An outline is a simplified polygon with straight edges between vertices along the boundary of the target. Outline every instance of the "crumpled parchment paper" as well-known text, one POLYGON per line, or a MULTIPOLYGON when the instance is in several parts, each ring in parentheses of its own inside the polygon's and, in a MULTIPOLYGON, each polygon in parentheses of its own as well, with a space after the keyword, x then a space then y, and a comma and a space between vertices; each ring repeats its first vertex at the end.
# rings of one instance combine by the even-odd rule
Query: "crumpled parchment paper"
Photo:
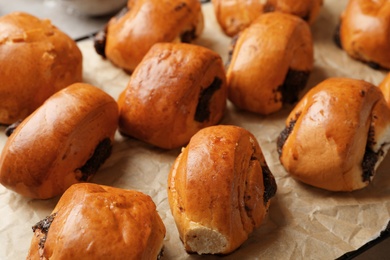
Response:
MULTIPOLYGON (((286 107, 281 111, 269 116, 261 116, 237 110, 229 103, 227 113, 221 123, 239 125, 251 131, 258 139, 268 164, 276 179, 278 186, 276 197, 272 199, 269 213, 263 223, 236 252, 225 257, 225 259, 334 259, 349 251, 356 249, 379 235, 390 219, 390 177, 388 171, 390 164, 390 156, 386 157, 369 187, 358 191, 347 193, 338 193, 321 190, 298 182, 290 178, 279 162, 276 150, 276 139, 284 127, 284 121, 293 106, 286 107)), ((92 182, 127 189, 134 189, 151 195, 166 226, 165 251, 163 259, 199 259, 198 255, 188 255, 183 248, 167 200, 167 175, 174 160, 181 149, 169 150, 158 149, 131 138, 126 138, 117 133, 112 155, 95 176, 92 182)), ((363 79, 378 85, 387 72, 373 70, 365 65, 350 58, 333 43, 333 34, 340 14, 348 1, 326 0, 316 23, 311 26, 315 47, 315 66, 310 78, 306 91, 328 77, 340 76, 363 79)), ((51 213, 59 198, 47 200, 36 200, 25 198, 0 186, 0 259, 25 259, 33 233, 31 226, 51 213)), ((92 41, 88 40, 78 43, 84 57, 84 81, 103 89, 116 99, 121 91, 125 88, 130 76, 101 58, 94 52, 92 41)), ((226 60, 230 39, 222 34, 214 16, 212 5, 209 3, 202 6, 206 20, 204 35, 195 43, 215 50, 226 60)), ((7 140, 4 134, 5 127, 0 127, 0 150, 7 140)), ((220 259, 216 256, 201 256, 205 259, 220 259)))

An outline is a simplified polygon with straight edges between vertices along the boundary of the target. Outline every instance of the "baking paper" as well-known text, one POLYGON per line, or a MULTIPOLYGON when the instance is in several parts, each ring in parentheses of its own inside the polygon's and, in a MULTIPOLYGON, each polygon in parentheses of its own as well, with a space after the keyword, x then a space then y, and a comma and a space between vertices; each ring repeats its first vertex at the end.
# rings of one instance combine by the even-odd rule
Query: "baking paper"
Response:
MULTIPOLYGON (((253 232, 248 239, 238 250, 223 258, 228 259, 334 259, 349 251, 357 249, 380 234, 390 219, 390 177, 388 171, 390 164, 390 156, 386 157, 379 168, 373 182, 366 188, 353 192, 334 192, 326 191, 297 182, 289 176, 279 162, 276 150, 276 139, 284 127, 284 121, 293 107, 289 105, 271 116, 262 116, 238 110, 228 102, 228 109, 221 124, 229 124, 241 126, 252 132, 258 139, 268 164, 276 179, 278 187, 277 194, 272 200, 268 215, 260 227, 253 232)), ((181 149, 167 150, 155 148, 140 141, 122 136, 117 132, 112 155, 95 176, 92 182, 127 189, 133 189, 146 193, 152 197, 167 229, 164 245, 164 259, 219 259, 222 257, 190 255, 185 252, 179 237, 167 200, 167 178, 170 168, 181 149)), ((375 84, 379 84, 387 72, 373 70, 364 64, 352 59, 336 46, 332 40, 339 16, 348 1, 326 0, 318 19, 311 27, 315 46, 315 64, 306 91, 328 77, 340 76, 366 80, 375 84)), ((47 200, 38 200, 25 198, 0 186, 0 259, 25 259, 33 233, 31 226, 49 214, 53 209, 59 198, 47 200)), ((116 99, 120 93, 126 86, 130 76, 96 54, 91 39, 78 43, 84 58, 84 81, 103 89, 116 99)), ((195 43, 216 50, 226 62, 230 39, 223 35, 216 21, 211 3, 203 5, 205 20, 205 30, 202 37, 195 43)), ((0 127, 0 149, 4 146, 7 139, 4 134, 5 127, 0 127)))

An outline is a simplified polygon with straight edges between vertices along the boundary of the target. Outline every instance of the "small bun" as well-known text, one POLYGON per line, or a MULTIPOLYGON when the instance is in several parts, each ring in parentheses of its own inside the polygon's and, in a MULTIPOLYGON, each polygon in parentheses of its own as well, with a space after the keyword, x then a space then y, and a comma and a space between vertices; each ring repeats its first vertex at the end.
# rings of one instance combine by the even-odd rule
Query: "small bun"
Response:
POLYGON ((199 36, 203 30, 203 16, 199 0, 139 0, 135 1, 128 1, 127 9, 109 21, 105 32, 100 33, 95 39, 95 47, 99 53, 108 58, 113 64, 124 69, 131 73, 141 61, 143 57, 155 43, 162 42, 190 42, 199 36))
POLYGON ((356 0, 350 0, 345 10, 341 15, 339 33, 341 47, 352 57, 367 63, 374 68, 381 68, 390 69, 390 1, 356 0))
POLYGON ((42 104, 46 99, 59 90, 73 83, 82 81, 82 54, 74 41, 65 34, 52 25, 49 20, 41 20, 31 15, 19 12, 16 12, 0 17, 0 76, 1 80, 0 89, 0 124, 4 124, 8 125, 26 117, 42 104))
POLYGON ((88 181, 106 159, 110 156, 112 144, 118 121, 118 109, 117 104, 113 98, 98 88, 86 84, 76 83, 58 92, 52 96, 40 107, 20 124, 11 135, 4 146, 0 159, 0 183, 6 187, 24 196, 43 199, 50 198, 61 194, 74 183, 88 181))
POLYGON ((238 0, 234 1, 216 0, 212 0, 212 2, 216 18, 224 33, 229 36, 234 36, 236 35, 250 25, 252 21, 253 21, 263 13, 264 4, 257 0, 255 1, 248 1, 238 0))
POLYGON ((51 215, 37 223, 33 228, 34 234, 27 258, 28 260, 51 259, 152 259, 157 259, 161 252, 166 229, 156 210, 156 206, 150 197, 141 192, 85 183, 72 185, 63 195, 54 209, 51 215))
POLYGON ((309 26, 301 19, 292 15, 274 12, 262 15, 240 34, 233 51, 231 62, 227 71, 228 91, 228 97, 238 108, 265 115, 273 113, 281 109, 285 103, 292 103, 297 101, 299 92, 305 87, 313 66, 313 45, 312 38, 309 26))
POLYGON ((247 239, 249 234, 262 223, 268 210, 271 198, 275 195, 277 187, 273 176, 267 166, 260 148, 254 136, 246 130, 240 127, 219 125, 206 128, 201 130, 192 137, 188 145, 177 158, 170 172, 168 179, 168 198, 171 210, 182 241, 186 250, 200 254, 227 254, 233 252, 247 239))
POLYGON ((266 0, 262 1, 256 0, 257 1, 239 0, 232 1, 218 0, 212 0, 214 10, 217 20, 225 34, 229 36, 234 36, 249 26, 257 18, 264 13, 275 11, 294 15, 299 17, 311 24, 315 21, 320 11, 323 1, 321 0, 266 0))
POLYGON ((290 174, 297 179, 313 186, 332 191, 351 191, 366 187, 372 179, 379 164, 387 153, 390 141, 390 111, 381 93, 377 87, 365 81, 342 78, 333 78, 324 81, 309 91, 291 112, 286 121, 286 127, 278 139, 278 148, 281 163, 290 174))
POLYGON ((118 102, 120 113, 119 129, 121 133, 137 138, 155 146, 168 149, 177 148, 185 145, 196 132, 205 127, 216 124, 220 121, 224 114, 227 100, 227 91, 225 73, 221 57, 216 53, 203 47, 181 43, 159 43, 154 45, 134 72, 125 90, 120 96, 118 102))

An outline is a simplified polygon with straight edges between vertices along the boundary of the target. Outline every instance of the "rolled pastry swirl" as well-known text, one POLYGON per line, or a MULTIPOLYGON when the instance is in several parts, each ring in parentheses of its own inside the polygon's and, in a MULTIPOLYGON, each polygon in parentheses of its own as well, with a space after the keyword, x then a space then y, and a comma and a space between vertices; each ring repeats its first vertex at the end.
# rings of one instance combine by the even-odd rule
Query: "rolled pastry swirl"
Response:
POLYGON ((260 148, 254 136, 245 129, 235 126, 218 125, 205 128, 194 135, 188 145, 177 158, 170 172, 168 179, 168 197, 171 210, 182 241, 186 250, 200 254, 227 254, 235 250, 247 239, 249 234, 261 224, 268 210, 271 198, 276 194, 276 184, 272 174, 267 166, 260 148))

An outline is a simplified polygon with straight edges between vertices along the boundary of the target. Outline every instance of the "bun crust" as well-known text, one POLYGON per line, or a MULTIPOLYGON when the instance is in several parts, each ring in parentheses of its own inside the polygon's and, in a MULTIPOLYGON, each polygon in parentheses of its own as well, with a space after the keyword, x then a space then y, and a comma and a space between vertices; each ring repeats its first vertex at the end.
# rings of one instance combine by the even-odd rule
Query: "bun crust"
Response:
POLYGON ((4 124, 8 125, 26 117, 42 104, 49 96, 63 88, 73 83, 82 81, 82 54, 74 41, 51 24, 49 20, 41 20, 35 17, 25 13, 16 12, 0 17, 0 77, 2 81, 0 88, 0 124, 4 124))
POLYGON ((267 0, 265 8, 266 12, 274 11, 291 14, 297 16, 301 18, 310 24, 314 23, 314 22, 318 16, 320 11, 323 4, 323 0, 267 0))
POLYGON ((121 16, 112 18, 109 22, 107 27, 105 49, 105 56, 116 65, 130 72, 132 72, 141 61, 143 57, 155 43, 162 42, 169 42, 178 41, 189 42, 198 37, 203 30, 203 17, 199 0, 131 0, 128 3, 128 11, 121 16))
POLYGON ((390 74, 389 72, 380 84, 379 87, 389 107, 390 107, 390 74))
POLYGON ((389 37, 390 33, 390 2, 382 0, 381 1, 365 0, 350 0, 345 10, 341 16, 340 27, 340 39, 342 47, 351 57, 368 63, 374 67, 382 67, 390 70, 390 41, 389 37))
POLYGON ((202 128, 216 124, 220 121, 225 111, 227 96, 225 73, 221 57, 211 50, 198 46, 180 43, 159 43, 154 45, 134 72, 125 90, 120 96, 118 102, 120 113, 119 129, 121 133, 132 136, 155 146, 168 149, 177 148, 188 143, 192 135, 202 128))
POLYGON ((168 179, 168 197, 171 210, 173 215, 181 238, 187 251, 202 254, 227 254, 235 250, 247 239, 249 234, 261 224, 268 210, 270 202, 276 191, 276 183, 266 164, 260 148, 254 136, 246 130, 240 127, 219 125, 206 128, 201 130, 192 137, 188 145, 177 158, 170 172, 168 179))
POLYGON ((38 223, 32 228, 35 229, 27 259, 31 260, 40 259, 145 259, 157 259, 162 249, 166 229, 156 210, 156 206, 150 197, 138 191, 127 190, 94 184, 85 184, 73 184, 63 195, 53 211, 51 216, 43 220, 44 227, 38 223))
POLYGON ((313 66, 313 45, 312 38, 309 26, 301 19, 292 15, 274 12, 262 15, 251 24, 251 26, 244 30, 239 37, 233 51, 231 62, 227 71, 228 91, 228 98, 238 107, 253 112, 266 115, 277 111, 281 109, 284 103, 294 103, 298 98, 298 92, 306 86, 306 83, 313 66))
POLYGON ((219 0, 212 0, 212 2, 217 20, 223 31, 226 35, 230 36, 234 36, 236 35, 250 25, 252 21, 253 21, 263 13, 264 4, 257 0, 242 1, 242 0, 229 1, 219 0))
POLYGON ((333 191, 350 191, 366 187, 373 178, 375 170, 385 155, 389 147, 390 135, 390 112, 381 93, 378 88, 371 84, 363 81, 343 78, 333 78, 324 81, 308 92, 292 111, 286 121, 286 127, 278 141, 281 162, 288 172, 297 179, 313 186, 333 191))
POLYGON ((320 11, 322 4, 322 0, 266 0, 262 1, 256 0, 235 0, 231 1, 219 0, 212 0, 214 10, 217 20, 225 34, 229 36, 234 36, 246 28, 263 13, 271 12, 275 11, 294 15, 303 19, 310 24, 315 21, 320 11))
POLYGON ((6 187, 27 197, 44 199, 60 195, 70 186, 75 183, 89 180, 99 167, 110 154, 114 134, 117 128, 118 114, 117 104, 113 98, 98 88, 86 84, 76 83, 58 92, 52 96, 39 108, 19 125, 7 141, 0 157, 0 182, 6 187))

